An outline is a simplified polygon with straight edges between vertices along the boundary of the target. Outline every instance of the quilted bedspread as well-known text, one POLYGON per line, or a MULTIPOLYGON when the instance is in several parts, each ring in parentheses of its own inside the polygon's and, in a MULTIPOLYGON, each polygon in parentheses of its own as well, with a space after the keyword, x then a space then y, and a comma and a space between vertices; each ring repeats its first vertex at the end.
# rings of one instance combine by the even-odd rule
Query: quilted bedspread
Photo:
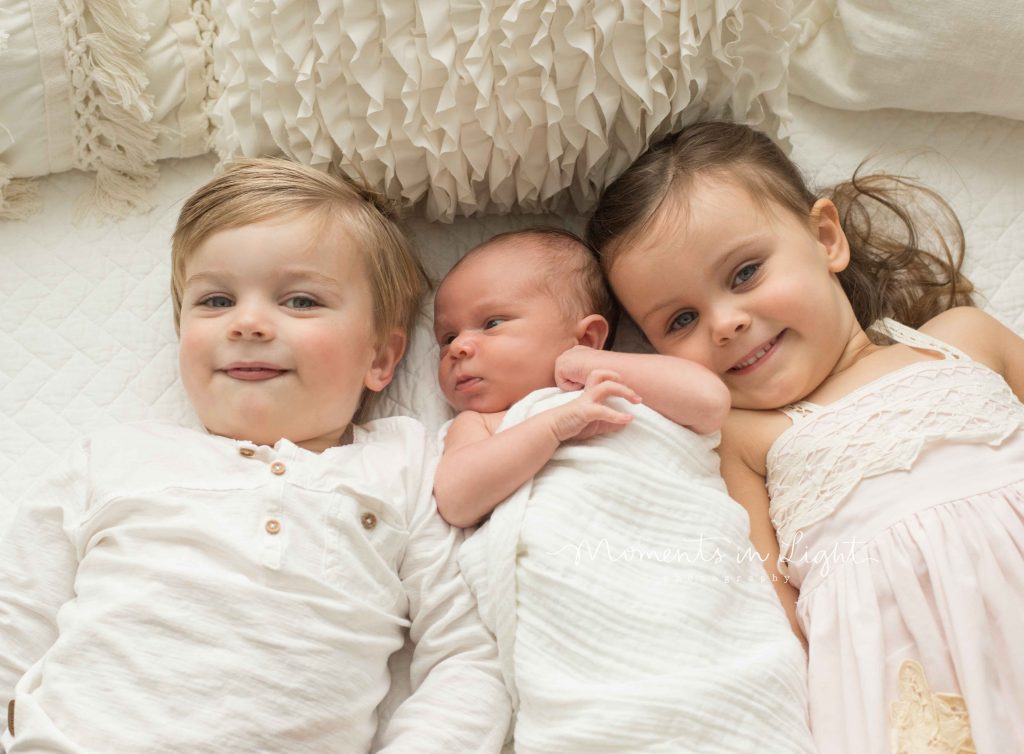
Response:
MULTIPOLYGON (((213 172, 210 158, 163 162, 153 211, 115 223, 72 225, 73 204, 91 179, 74 172, 46 178, 40 183, 45 212, 26 221, 0 224, 0 530, 11 517, 14 502, 78 435, 111 422, 149 418, 188 423, 195 422, 176 375, 176 341, 171 320, 169 293, 169 237, 181 202, 213 172)), ((794 100, 793 155, 814 184, 825 185, 848 176, 865 157, 875 155, 872 166, 916 176, 949 198, 964 224, 969 249, 966 271, 983 295, 982 306, 1024 336, 1024 194, 1024 122, 971 114, 949 115, 900 111, 848 112, 829 109, 794 100)), ((538 223, 581 225, 577 217, 518 216, 473 218, 446 225, 412 221, 411 229, 433 275, 438 278, 466 249, 497 232, 538 223)), ((414 413, 436 428, 449 414, 434 383, 435 348, 424 319, 398 377, 380 411, 414 413)))

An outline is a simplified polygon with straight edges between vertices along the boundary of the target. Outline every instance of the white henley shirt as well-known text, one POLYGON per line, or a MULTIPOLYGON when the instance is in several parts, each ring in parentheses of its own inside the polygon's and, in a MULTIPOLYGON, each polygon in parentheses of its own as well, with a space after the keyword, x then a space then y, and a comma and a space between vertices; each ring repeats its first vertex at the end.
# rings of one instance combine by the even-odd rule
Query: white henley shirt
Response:
POLYGON ((269 448, 167 425, 130 425, 97 432, 77 445, 68 462, 32 490, 0 545, 0 688, 5 731, 0 743, 9 752, 367 752, 375 736, 378 705, 389 689, 388 658, 403 645, 406 628, 415 646, 410 669, 411 694, 378 737, 384 752, 498 752, 511 713, 492 638, 482 625, 455 561, 461 534, 439 519, 431 497, 433 458, 422 426, 413 419, 392 417, 355 429, 353 443, 315 454, 284 440, 269 448), (15 700, 13 721, 6 720, 6 698, 15 700))

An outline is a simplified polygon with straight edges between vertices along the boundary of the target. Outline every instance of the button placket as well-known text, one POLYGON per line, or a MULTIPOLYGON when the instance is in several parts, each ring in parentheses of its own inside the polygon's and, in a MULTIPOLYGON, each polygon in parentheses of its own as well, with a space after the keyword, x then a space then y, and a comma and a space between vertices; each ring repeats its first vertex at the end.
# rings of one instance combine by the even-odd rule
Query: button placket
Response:
POLYGON ((273 460, 265 469, 269 470, 270 479, 267 486, 268 500, 264 513, 262 525, 263 531, 263 566, 274 569, 280 569, 286 538, 283 502, 287 487, 287 465, 279 460, 273 460))

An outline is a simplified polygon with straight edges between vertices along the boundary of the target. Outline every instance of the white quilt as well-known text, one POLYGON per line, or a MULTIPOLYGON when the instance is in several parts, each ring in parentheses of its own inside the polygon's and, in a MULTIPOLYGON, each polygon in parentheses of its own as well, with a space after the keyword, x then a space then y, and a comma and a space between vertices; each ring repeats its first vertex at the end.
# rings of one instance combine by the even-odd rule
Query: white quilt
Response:
MULTIPOLYGON (((514 732, 518 754, 577 754, 698 751, 707 754, 761 751, 813 752, 806 717, 806 659, 749 539, 749 517, 726 493, 714 449, 718 436, 699 436, 644 407, 612 399, 635 418, 624 430, 561 446, 544 469, 507 499, 461 547, 459 564, 478 601, 483 620, 497 637, 503 672, 518 709, 514 732)), ((507 411, 501 430, 578 396, 552 388, 532 393, 507 411)))
MULTIPOLYGON (((209 158, 163 161, 153 212, 116 223, 71 225, 74 203, 92 179, 73 171, 41 180, 43 212, 23 222, 0 222, 0 529, 7 524, 16 498, 74 439, 90 429, 116 421, 146 418, 190 422, 191 414, 176 375, 176 346, 169 299, 169 238, 177 211, 186 196, 212 173, 213 163, 209 158)), ((792 134, 795 158, 814 182, 824 183, 844 177, 866 156, 878 153, 882 167, 909 170, 949 197, 965 225, 969 248, 967 270, 985 296, 982 305, 1024 335, 1024 172, 1024 122, 971 114, 949 115, 900 111, 845 112, 794 100, 792 134)), ((540 223, 566 224, 579 230, 581 218, 520 215, 462 220, 450 225, 411 222, 414 238, 436 278, 470 247, 498 231, 540 223)), ((430 333, 422 329, 383 408, 416 413, 435 428, 450 416, 433 381, 435 351, 430 333)))

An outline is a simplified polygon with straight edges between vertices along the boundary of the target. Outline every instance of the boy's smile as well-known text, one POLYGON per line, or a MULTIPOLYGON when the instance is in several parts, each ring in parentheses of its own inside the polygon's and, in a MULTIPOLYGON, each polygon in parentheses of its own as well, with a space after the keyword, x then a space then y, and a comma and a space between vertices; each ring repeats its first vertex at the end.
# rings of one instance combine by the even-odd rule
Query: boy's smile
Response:
POLYGON ((222 370, 230 377, 241 380, 252 380, 254 381, 272 379, 282 375, 288 371, 272 364, 262 363, 241 362, 230 364, 222 370))
POLYGON ((336 444, 355 414, 364 387, 378 391, 386 385, 397 358, 378 361, 372 298, 361 252, 336 220, 325 223, 304 215, 292 215, 216 232, 197 247, 187 264, 181 318, 180 369, 187 393, 205 427, 213 433, 270 445, 284 438, 315 452, 336 444))

